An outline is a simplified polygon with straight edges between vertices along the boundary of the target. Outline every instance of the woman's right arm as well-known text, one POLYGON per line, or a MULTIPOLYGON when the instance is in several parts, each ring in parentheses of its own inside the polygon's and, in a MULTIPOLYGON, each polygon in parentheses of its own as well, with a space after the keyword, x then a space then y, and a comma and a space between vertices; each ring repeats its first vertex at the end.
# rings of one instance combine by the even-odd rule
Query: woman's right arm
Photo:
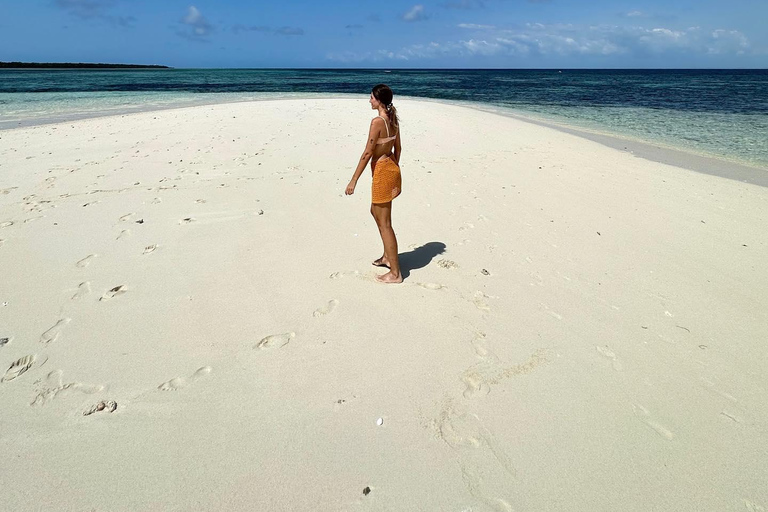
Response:
POLYGON ((400 129, 398 126, 398 130, 394 146, 394 159, 395 163, 399 166, 399 164, 401 153, 401 144, 400 133, 400 129))

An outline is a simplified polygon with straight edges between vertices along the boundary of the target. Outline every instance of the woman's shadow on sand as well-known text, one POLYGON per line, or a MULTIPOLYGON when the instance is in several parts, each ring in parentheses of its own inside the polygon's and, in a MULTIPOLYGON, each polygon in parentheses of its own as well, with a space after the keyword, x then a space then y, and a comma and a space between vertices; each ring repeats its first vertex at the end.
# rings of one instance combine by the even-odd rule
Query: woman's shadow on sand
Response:
POLYGON ((404 279, 408 278, 411 270, 419 269, 428 265, 434 257, 445 252, 446 246, 443 242, 429 242, 408 252, 399 254, 399 261, 401 269, 401 274, 404 279))

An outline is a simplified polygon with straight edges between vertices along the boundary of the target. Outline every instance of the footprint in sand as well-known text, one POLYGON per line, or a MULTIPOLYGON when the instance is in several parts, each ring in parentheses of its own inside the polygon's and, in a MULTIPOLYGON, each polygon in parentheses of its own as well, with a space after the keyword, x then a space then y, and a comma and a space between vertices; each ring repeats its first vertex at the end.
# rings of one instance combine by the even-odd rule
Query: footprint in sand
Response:
POLYGON ((469 413, 459 414, 452 410, 444 412, 437 424, 438 436, 459 455, 459 466, 468 491, 473 497, 491 510, 501 512, 512 512, 512 507, 506 499, 493 497, 508 490, 497 490, 490 489, 493 484, 507 482, 516 480, 516 472, 508 456, 491 433, 483 424, 477 415, 469 413))
POLYGON ((11 337, 3 337, 1 338, 0 339, 0 347, 2 347, 8 344, 13 338, 11 337))
POLYGON ((264 338, 255 345, 254 348, 259 349, 264 349, 279 348, 284 346, 288 344, 290 340, 295 337, 295 332, 290 332, 281 334, 271 335, 264 338))
POLYGON ((57 339, 61 333, 62 329, 72 320, 69 318, 61 318, 56 324, 46 331, 41 335, 40 342, 47 344, 57 339))
POLYGON ((335 272, 329 275, 330 280, 331 279, 337 279, 347 277, 359 277, 360 273, 357 271, 350 271, 348 272, 335 272))
POLYGON ((84 268, 88 266, 91 262, 97 255, 95 254, 90 254, 76 263, 76 266, 80 268, 84 268))
POLYGON ((131 236, 131 230, 129 229, 124 229, 126 230, 122 230, 116 238, 116 240, 120 240, 128 237, 131 236))
POLYGON ((87 281, 80 284, 75 294, 70 298, 73 300, 78 300, 85 296, 91 292, 90 282, 87 281))
POLYGON ((658 434, 662 437, 668 440, 672 440, 674 436, 673 432, 672 432, 661 424, 653 419, 647 409, 641 405, 637 404, 632 404, 635 415, 658 434))
POLYGON ((595 346, 596 350, 603 356, 611 361, 614 370, 621 371, 623 368, 621 363, 618 359, 615 353, 607 346, 595 346))
POLYGON ((15 223, 12 221, 3 221, 5 222, 0 222, 0 228, 3 228, 12 226, 15 223))
POLYGON ((466 386, 466 387, 463 393, 464 398, 468 399, 472 399, 477 397, 486 395, 490 392, 490 388, 484 378, 479 374, 470 369, 465 372, 461 379, 466 386))
POLYGON ((195 221, 196 220, 192 217, 188 217, 183 219, 182 219, 177 222, 181 225, 185 224, 189 224, 195 221))
POLYGON ((454 269, 458 268, 458 265, 454 262, 450 260, 444 259, 442 259, 437 262, 438 267, 439 266, 445 269, 454 269))
POLYGON ((153 245, 146 246, 144 249, 143 254, 149 254, 153 252, 157 249, 157 244, 151 244, 153 245))
POLYGON ((134 213, 129 213, 120 217, 119 220, 121 222, 126 222, 131 219, 134 215, 134 213))
POLYGON ((547 362, 544 349, 538 349, 523 363, 504 366, 496 354, 487 349, 483 336, 473 339, 473 348, 480 361, 469 368, 462 374, 461 379, 466 387, 463 393, 464 398, 470 399, 488 394, 493 386, 500 384, 505 379, 522 375, 526 375, 547 362))
POLYGON ((339 301, 335 299, 330 300, 326 306, 316 309, 313 313, 313 317, 320 317, 328 314, 334 310, 339 303, 339 301))
POLYGON ((476 291, 473 295, 472 301, 475 306, 479 309, 483 311, 490 311, 490 308, 486 300, 486 299, 490 298, 489 296, 480 291, 476 291))
POLYGON ((87 385, 77 382, 63 383, 63 370, 56 370, 49 373, 43 388, 37 395, 30 405, 43 405, 47 403, 61 395, 63 396, 68 393, 74 391, 86 394, 92 394, 100 392, 104 390, 106 386, 100 385, 87 385))
POLYGON ((42 366, 47 360, 47 356, 40 356, 33 354, 21 358, 11 364, 11 365, 6 371, 4 375, 0 380, 0 382, 9 382, 19 377, 34 367, 42 366))
POLYGON ((428 283, 415 283, 419 286, 428 290, 439 290, 444 288, 446 287, 442 285, 437 283, 426 282, 428 283))
POLYGON ((493 358, 497 359, 493 353, 488 349, 486 339, 486 334, 482 332, 477 332, 471 343, 473 347, 475 354, 480 358, 485 360, 492 356, 493 358))
POLYGON ((174 391, 185 387, 191 383, 210 374, 213 369, 209 366, 198 368, 188 379, 183 377, 177 377, 166 382, 157 387, 162 391, 174 391))
POLYGON ((105 411, 109 413, 114 412, 117 408, 117 403, 112 400, 107 401, 101 401, 93 406, 87 410, 83 412, 83 415, 86 416, 93 414, 97 412, 105 411))
POLYGON ((119 285, 105 292, 99 300, 102 301, 108 300, 120 295, 124 294, 127 290, 125 285, 119 285))

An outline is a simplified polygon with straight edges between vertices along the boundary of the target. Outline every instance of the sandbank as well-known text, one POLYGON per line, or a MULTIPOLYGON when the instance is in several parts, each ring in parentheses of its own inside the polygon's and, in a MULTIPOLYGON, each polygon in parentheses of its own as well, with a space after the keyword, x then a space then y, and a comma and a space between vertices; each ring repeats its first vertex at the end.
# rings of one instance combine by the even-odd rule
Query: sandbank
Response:
POLYGON ((660 163, 549 127, 453 105, 401 99, 403 193, 392 206, 405 280, 402 285, 378 285, 370 262, 381 254, 381 242, 369 212, 370 172, 365 172, 353 196, 344 195, 373 116, 365 99, 313 99, 221 104, 89 119, 0 131, 0 441, 3 508, 45 510, 148 510, 701 511, 758 511, 768 507, 768 406, 764 379, 768 371, 767 188, 660 163))

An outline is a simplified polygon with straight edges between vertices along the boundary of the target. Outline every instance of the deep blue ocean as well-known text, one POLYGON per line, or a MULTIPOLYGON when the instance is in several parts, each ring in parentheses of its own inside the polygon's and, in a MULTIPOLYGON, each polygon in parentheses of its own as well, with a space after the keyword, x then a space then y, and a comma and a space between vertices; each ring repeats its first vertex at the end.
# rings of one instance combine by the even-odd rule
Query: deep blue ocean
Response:
POLYGON ((768 70, 331 70, 297 69, 242 70, 234 69, 155 69, 151 70, 0 70, 0 128, 53 120, 207 103, 292 97, 355 95, 366 98, 375 83, 388 83, 395 92, 395 104, 398 97, 430 98, 498 112, 514 114, 735 161, 768 169, 768 70))

